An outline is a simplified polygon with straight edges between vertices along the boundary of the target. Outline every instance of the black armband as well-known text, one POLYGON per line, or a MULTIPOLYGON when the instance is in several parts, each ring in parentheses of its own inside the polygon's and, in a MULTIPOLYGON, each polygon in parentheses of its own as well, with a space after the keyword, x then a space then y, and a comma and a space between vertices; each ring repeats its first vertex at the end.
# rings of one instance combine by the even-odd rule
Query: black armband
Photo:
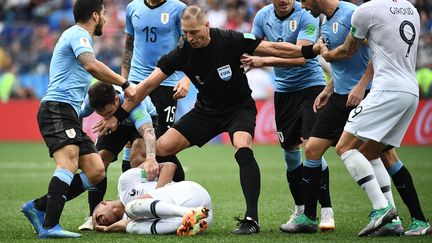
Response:
POLYGON ((305 45, 307 46, 302 46, 301 49, 302 54, 305 59, 311 59, 316 57, 317 56, 314 52, 313 49, 313 45, 305 45))
POLYGON ((130 86, 130 83, 126 80, 121 86, 122 90, 124 90, 130 86))
POLYGON ((113 115, 117 118, 118 122, 121 122, 129 116, 129 113, 120 106, 119 106, 113 115))

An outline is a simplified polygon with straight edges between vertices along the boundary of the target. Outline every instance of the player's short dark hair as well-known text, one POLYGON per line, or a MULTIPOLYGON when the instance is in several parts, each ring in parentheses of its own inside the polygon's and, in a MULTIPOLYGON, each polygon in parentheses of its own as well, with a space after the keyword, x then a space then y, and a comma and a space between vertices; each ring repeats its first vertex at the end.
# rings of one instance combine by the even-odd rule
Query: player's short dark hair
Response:
POLYGON ((91 86, 88 91, 89 100, 89 104, 91 108, 96 110, 104 108, 106 105, 115 103, 115 97, 117 94, 113 86, 113 85, 107 83, 101 82, 97 82, 91 86))
POLYGON ((73 12, 74 18, 76 23, 83 23, 89 20, 93 14, 95 12, 99 14, 103 7, 103 0, 76 0, 76 1, 73 8, 73 12))

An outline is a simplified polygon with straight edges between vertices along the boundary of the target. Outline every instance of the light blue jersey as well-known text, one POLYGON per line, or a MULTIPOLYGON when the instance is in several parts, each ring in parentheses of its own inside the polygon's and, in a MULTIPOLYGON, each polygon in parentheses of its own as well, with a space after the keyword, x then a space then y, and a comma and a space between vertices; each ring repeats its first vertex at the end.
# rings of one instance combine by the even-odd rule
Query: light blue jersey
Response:
POLYGON ((56 45, 53 54, 50 65, 49 76, 49 85, 42 101, 54 101, 67 103, 71 105, 78 115, 80 111, 80 108, 89 88, 92 75, 86 71, 77 58, 81 53, 88 52, 94 53, 92 46, 93 41, 89 33, 78 25, 74 25, 63 32, 56 45))
MULTIPOLYGON (((369 59, 369 48, 363 44, 359 51, 354 54, 352 58, 339 61, 331 61, 330 63, 332 70, 332 76, 334 84, 334 92, 342 95, 349 94, 350 90, 357 84, 367 67, 369 59)), ((325 42, 329 44, 329 49, 333 49, 343 44, 351 28, 351 17, 354 11, 357 6, 348 2, 340 1, 338 7, 338 8, 330 19, 324 19, 322 26, 322 35, 325 42)), ((370 87, 369 83, 368 90, 370 87)))
MULTIPOLYGON (((144 124, 148 123, 152 123, 152 117, 157 116, 156 109, 148 95, 143 101, 139 104, 130 112, 128 117, 120 124, 128 126, 134 126, 138 130, 144 124)), ((92 114, 94 111, 90 106, 88 97, 87 97, 82 108, 78 117, 82 118, 86 117, 92 114)), ((124 94, 123 93, 119 94, 120 105, 122 105, 124 101, 124 94)))
MULTIPOLYGON (((156 6, 152 7, 146 4, 146 0, 134 0, 126 7, 126 33, 134 36, 134 45, 133 56, 131 62, 131 67, 128 79, 129 81, 138 82, 143 80, 151 74, 156 67, 156 64, 160 57, 175 48, 182 33, 181 29, 180 18, 182 12, 187 5, 177 0, 167 0, 156 6)), ((183 75, 176 72, 160 84, 164 86, 174 86, 183 75)))
MULTIPOLYGON (((257 36, 275 42, 287 42, 296 44, 298 40, 308 40, 314 43, 317 41, 319 25, 319 20, 313 16, 301 7, 300 3, 295 2, 293 7, 294 11, 286 18, 282 20, 276 16, 273 4, 270 4, 258 11, 254 20, 252 33, 257 36)), ((308 87, 320 85, 325 85, 325 80, 322 69, 317 59, 308 59, 305 65, 300 67, 274 67, 276 86, 275 88, 277 92, 291 92, 304 89, 308 87)))

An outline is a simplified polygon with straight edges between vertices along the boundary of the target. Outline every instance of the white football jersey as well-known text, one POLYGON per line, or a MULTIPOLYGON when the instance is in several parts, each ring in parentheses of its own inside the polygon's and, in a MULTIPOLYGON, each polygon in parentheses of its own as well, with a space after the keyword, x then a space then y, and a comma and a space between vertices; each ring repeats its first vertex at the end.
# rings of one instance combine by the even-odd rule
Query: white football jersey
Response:
POLYGON ((146 193, 155 189, 158 181, 147 181, 144 169, 138 168, 133 168, 123 173, 120 177, 118 183, 118 188, 119 198, 122 204, 125 205, 131 201, 138 198, 146 193))
POLYGON ((419 92, 418 84, 415 73, 418 43, 420 32, 420 18, 417 10, 409 1, 403 0, 373 0, 360 6, 353 12, 351 33, 355 37, 361 39, 367 38, 370 48, 372 61, 374 69, 374 75, 372 85, 372 90, 399 91, 404 91, 418 96, 419 92))

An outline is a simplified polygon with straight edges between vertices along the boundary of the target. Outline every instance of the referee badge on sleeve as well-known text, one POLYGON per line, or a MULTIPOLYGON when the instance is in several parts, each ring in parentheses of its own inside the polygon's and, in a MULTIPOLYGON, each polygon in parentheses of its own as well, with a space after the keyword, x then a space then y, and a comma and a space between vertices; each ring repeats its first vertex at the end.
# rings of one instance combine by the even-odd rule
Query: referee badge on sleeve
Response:
POLYGON ((224 79, 222 80, 227 81, 231 79, 232 75, 232 71, 230 65, 226 65, 221 67, 220 67, 216 70, 218 70, 218 73, 221 79, 224 79))

